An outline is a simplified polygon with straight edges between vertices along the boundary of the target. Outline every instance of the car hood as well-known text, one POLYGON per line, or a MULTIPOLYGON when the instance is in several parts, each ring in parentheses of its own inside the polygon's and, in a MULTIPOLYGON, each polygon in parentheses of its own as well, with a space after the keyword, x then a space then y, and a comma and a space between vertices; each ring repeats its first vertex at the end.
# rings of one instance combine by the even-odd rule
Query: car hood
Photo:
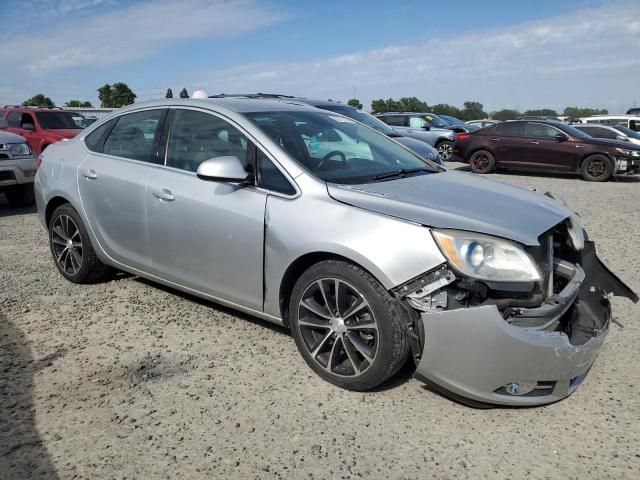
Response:
POLYGON ((439 157, 438 151, 428 143, 410 137, 402 136, 393 136, 392 139, 400 143, 413 151, 423 158, 434 161, 440 164, 442 163, 439 157))
POLYGON ((535 191, 480 177, 473 174, 448 170, 442 173, 429 174, 394 180, 360 185, 346 185, 328 184, 329 195, 338 201, 361 208, 437 228, 446 228, 477 232, 506 238, 530 246, 538 245, 538 237, 574 213, 560 202, 535 191))
POLYGON ((53 130, 49 129, 51 130, 47 130, 48 135, 57 136, 63 138, 69 139, 73 138, 77 135, 83 130, 81 129, 57 129, 53 130))
POLYGON ((9 143, 25 143, 26 139, 23 137, 19 135, 9 132, 4 131, 0 131, 0 144, 9 143))

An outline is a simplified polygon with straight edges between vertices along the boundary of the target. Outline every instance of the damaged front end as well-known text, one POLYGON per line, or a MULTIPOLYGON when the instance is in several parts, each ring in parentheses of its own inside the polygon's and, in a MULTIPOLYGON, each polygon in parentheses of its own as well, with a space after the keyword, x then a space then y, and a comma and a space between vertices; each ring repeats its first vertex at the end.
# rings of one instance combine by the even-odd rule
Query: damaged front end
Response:
POLYGON ((537 267, 537 281, 496 281, 474 278, 464 274, 444 251, 450 261, 396 288, 393 292, 407 310, 417 377, 439 391, 468 404, 539 405, 557 401, 573 393, 584 378, 595 359, 607 333, 612 316, 609 297, 622 296, 637 302, 639 298, 598 259, 593 242, 583 239, 581 226, 577 236, 575 218, 569 218, 540 236, 538 246, 525 248, 526 254, 537 267))

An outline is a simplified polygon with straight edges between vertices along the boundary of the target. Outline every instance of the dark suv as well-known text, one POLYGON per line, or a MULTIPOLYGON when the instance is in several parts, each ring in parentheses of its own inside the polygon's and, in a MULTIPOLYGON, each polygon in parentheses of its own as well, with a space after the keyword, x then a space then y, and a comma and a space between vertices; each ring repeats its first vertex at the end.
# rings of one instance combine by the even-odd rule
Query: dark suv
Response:
POLYGON ((453 149, 453 159, 470 164, 472 170, 477 173, 488 173, 497 168, 531 171, 578 173, 587 181, 607 181, 612 175, 640 173, 640 148, 629 143, 614 140, 596 139, 577 129, 558 121, 548 120, 536 120, 534 121, 511 121, 502 123, 473 132, 458 135, 453 149))
POLYGON ((38 155, 49 145, 58 141, 75 137, 79 132, 89 124, 81 114, 56 108, 42 108, 11 106, 0 107, 0 117, 6 118, 8 125, 7 131, 14 133, 26 138, 34 153, 38 155))

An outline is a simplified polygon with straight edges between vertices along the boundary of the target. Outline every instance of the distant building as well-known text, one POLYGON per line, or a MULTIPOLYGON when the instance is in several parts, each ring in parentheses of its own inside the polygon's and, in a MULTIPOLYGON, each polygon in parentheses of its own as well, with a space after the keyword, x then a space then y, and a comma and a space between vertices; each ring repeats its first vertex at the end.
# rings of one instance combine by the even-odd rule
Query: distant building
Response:
POLYGON ((104 117, 112 113, 116 109, 110 108, 76 107, 62 107, 63 111, 64 110, 80 113, 84 116, 99 119, 104 117))

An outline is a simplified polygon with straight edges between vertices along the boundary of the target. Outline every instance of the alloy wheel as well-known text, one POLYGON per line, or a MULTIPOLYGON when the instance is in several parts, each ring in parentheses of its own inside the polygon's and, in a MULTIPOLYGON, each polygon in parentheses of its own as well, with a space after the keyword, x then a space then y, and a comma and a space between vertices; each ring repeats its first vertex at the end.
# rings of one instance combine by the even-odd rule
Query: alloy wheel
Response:
POLYGON ((80 232, 78 227, 71 217, 65 214, 61 214, 54 219, 52 227, 51 240, 55 259, 60 269, 69 275, 73 276, 77 274, 82 266, 83 254, 83 247, 80 232))
POLYGON ((363 374, 374 362, 377 353, 379 340, 378 325, 372 309, 368 302, 356 288, 343 280, 335 278, 324 278, 316 281, 307 287, 302 296, 298 309, 298 324, 304 344, 313 361, 331 374, 351 377, 363 374))
POLYGON ((472 159, 473 167, 474 169, 478 171, 484 171, 489 167, 490 163, 488 156, 485 154, 478 154, 472 159))
POLYGON ((594 178, 600 177, 605 173, 607 168, 604 160, 598 159, 592 159, 587 166, 587 173, 594 178))
POLYGON ((439 145, 437 149, 440 155, 443 160, 449 160, 452 154, 452 145, 446 142, 439 145))

